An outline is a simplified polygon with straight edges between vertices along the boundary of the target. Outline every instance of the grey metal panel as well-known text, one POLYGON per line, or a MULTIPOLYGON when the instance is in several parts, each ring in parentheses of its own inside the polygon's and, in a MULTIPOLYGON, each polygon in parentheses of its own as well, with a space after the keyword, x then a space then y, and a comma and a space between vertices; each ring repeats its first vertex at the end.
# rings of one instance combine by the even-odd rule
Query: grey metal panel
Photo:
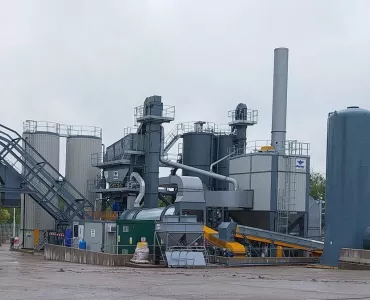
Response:
POLYGON ((323 265, 337 266, 341 248, 354 248, 361 249, 363 246, 363 239, 366 228, 370 225, 369 210, 370 212, 370 157, 369 153, 370 145, 370 111, 353 107, 330 114, 328 118, 327 141, 326 194, 325 237, 325 247, 321 262, 323 265))
POLYGON ((309 199, 308 220, 308 232, 307 236, 310 238, 316 239, 320 239, 321 237, 321 221, 322 205, 321 201, 313 199, 311 196, 309 199))
MULTIPOLYGON (((24 229, 30 230, 39 229, 41 230, 54 229, 55 225, 54 219, 27 194, 25 197, 25 205, 23 205, 23 198, 21 202, 21 226, 22 230, 24 225, 24 229), (25 218, 23 218, 23 209, 25 212, 25 218)), ((59 170, 60 137, 54 133, 37 132, 35 133, 24 133, 23 136, 31 145, 37 151, 57 170, 59 170)), ((28 239, 27 248, 33 248, 33 239, 28 239)), ((49 171, 47 166, 46 165, 45 170, 49 171)), ((57 203, 58 199, 55 199, 55 203, 57 203)), ((54 172, 50 173, 54 175, 54 172)), ((27 146, 25 150, 27 151, 27 146)))
POLYGON ((273 211, 277 211, 278 188, 278 167, 279 157, 278 155, 274 155, 272 156, 271 165, 271 180, 270 199, 270 210, 273 211))
MULTIPOLYGON (((89 180, 95 180, 100 173, 99 169, 91 165, 91 156, 93 153, 97 153, 101 151, 102 142, 101 138, 91 137, 72 136, 67 138, 66 147, 66 179, 86 198, 93 204, 96 196, 92 193, 89 194, 87 185, 89 180)), ((73 195, 78 199, 78 195, 73 195)))
POLYGON ((117 252, 117 246, 116 248, 117 242, 117 237, 116 239, 117 233, 116 235, 117 230, 116 223, 110 223, 106 222, 108 223, 104 223, 104 251, 105 253, 116 254, 117 252), (115 227, 116 229, 115 231, 111 231, 110 233, 109 229, 111 227, 115 227))
POLYGON ((239 174, 249 172, 251 171, 251 162, 252 156, 250 155, 245 155, 247 156, 242 156, 234 158, 231 158, 229 161, 229 171, 230 175, 237 174, 239 174))
POLYGON ((85 222, 84 227, 84 239, 86 243, 86 249, 92 251, 101 252, 102 247, 103 243, 103 223, 99 222, 85 222))
POLYGON ((271 170, 271 164, 272 156, 268 154, 254 154, 256 155, 252 155, 251 160, 252 158, 251 168, 251 172, 270 172, 271 170))
POLYGON ((254 202, 253 209, 256 210, 262 211, 263 210, 271 210, 270 206, 271 198, 271 179, 272 173, 270 172, 265 172, 261 173, 252 173, 251 176, 251 189, 254 190, 254 202))
POLYGON ((219 207, 240 208, 247 208, 252 209, 254 200, 254 193, 253 189, 248 191, 205 191, 206 207, 219 207))
MULTIPOLYGON (((210 165, 216 160, 216 156, 214 152, 214 136, 212 133, 196 132, 192 132, 183 135, 183 149, 182 164, 209 171, 210 165)), ((187 176, 192 176, 199 177, 206 186, 209 187, 213 186, 213 179, 208 176, 202 175, 197 174, 191 171, 183 170, 182 175, 187 176)))
POLYGON ((242 190, 246 190, 251 189, 251 182, 250 177, 251 179, 251 174, 249 173, 244 174, 230 175, 230 177, 231 177, 238 181, 240 189, 242 190))
POLYGON ((129 168, 128 167, 116 166, 118 167, 114 168, 111 170, 106 171, 106 177, 107 183, 111 183, 120 180, 118 181, 123 181, 128 175, 129 168))
MULTIPOLYGON (((307 200, 306 196, 308 188, 306 185, 307 185, 307 175, 304 173, 297 173, 296 176, 296 185, 295 189, 296 189, 295 193, 294 206, 293 210, 296 211, 306 211, 306 204, 307 200)), ((292 200, 293 198, 294 191, 291 191, 292 200)))
POLYGON ((167 265, 173 267, 202 267, 206 266, 206 263, 205 258, 203 252, 183 251, 166 251, 165 253, 166 257, 167 265))

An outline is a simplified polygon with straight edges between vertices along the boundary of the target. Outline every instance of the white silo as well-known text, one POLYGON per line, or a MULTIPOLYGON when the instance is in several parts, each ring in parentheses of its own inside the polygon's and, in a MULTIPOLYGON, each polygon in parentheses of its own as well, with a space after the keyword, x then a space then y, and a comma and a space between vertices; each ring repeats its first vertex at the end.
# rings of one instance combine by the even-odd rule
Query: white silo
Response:
POLYGON ((92 166, 91 159, 92 154, 94 154, 102 152, 102 130, 97 127, 69 126, 68 129, 68 134, 66 144, 66 169, 65 176, 68 181, 86 198, 94 205, 95 200, 95 196, 93 193, 89 193, 88 188, 88 182, 91 181, 96 180, 100 174, 100 169, 92 166))
MULTIPOLYGON (((57 171, 59 168, 59 154, 60 150, 59 125, 51 122, 26 121, 24 124, 23 138, 53 166, 57 171)), ((23 248, 34 248, 35 244, 37 244, 37 235, 34 235, 36 229, 41 230, 55 230, 55 222, 52 216, 47 212, 28 195, 25 195, 21 202, 21 238, 23 241, 23 248)), ((34 152, 28 145, 24 143, 23 146, 28 153, 35 158, 37 157, 34 152)), ((54 175, 57 176, 54 172, 49 172, 54 175)), ((48 170, 47 165, 44 169, 48 170)), ((54 200, 57 204, 57 199, 54 200)))

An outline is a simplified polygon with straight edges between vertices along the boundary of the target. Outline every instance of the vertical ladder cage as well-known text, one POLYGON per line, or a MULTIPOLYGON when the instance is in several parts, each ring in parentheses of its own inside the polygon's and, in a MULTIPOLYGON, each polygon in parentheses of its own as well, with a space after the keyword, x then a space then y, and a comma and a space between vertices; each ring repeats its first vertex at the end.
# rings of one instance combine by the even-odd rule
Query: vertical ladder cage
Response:
POLYGON ((287 155, 284 155, 285 162, 284 179, 284 187, 281 191, 280 189, 279 192, 277 207, 277 218, 276 231, 285 234, 289 234, 289 217, 291 212, 295 212, 296 196, 296 175, 297 177, 296 167, 297 151, 299 151, 297 145, 297 141, 287 141, 287 155))

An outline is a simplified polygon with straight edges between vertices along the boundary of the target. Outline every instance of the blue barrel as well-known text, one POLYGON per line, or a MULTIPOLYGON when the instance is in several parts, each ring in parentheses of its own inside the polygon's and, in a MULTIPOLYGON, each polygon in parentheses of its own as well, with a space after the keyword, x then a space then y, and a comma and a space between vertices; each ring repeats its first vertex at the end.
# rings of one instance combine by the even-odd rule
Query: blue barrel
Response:
POLYGON ((80 240, 79 245, 79 249, 86 249, 86 242, 84 240, 80 240))
POLYGON ((67 247, 71 247, 73 238, 73 233, 72 229, 66 229, 65 234, 65 246, 67 247))

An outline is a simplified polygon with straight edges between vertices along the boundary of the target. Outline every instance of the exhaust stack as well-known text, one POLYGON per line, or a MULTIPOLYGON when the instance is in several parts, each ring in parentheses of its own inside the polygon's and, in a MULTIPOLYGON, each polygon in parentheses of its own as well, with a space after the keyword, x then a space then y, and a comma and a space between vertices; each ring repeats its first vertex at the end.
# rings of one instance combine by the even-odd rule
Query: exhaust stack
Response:
POLYGON ((285 155, 286 129, 287 103, 288 68, 288 48, 276 48, 274 51, 274 64, 273 87, 273 98, 272 119, 271 142, 271 146, 280 154, 285 155))

